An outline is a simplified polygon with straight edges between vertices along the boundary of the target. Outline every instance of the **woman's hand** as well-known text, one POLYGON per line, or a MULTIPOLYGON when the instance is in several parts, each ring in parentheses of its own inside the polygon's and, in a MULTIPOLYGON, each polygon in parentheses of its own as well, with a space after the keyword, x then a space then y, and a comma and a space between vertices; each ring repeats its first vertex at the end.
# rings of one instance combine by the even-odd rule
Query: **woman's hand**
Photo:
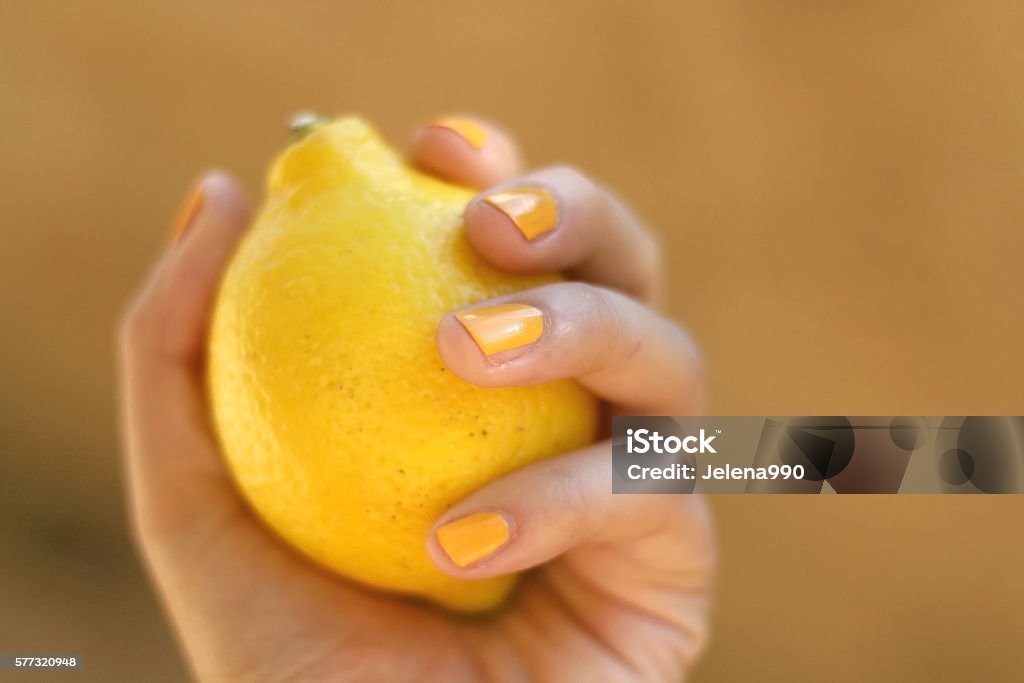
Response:
MULTIPOLYGON (((209 421, 202 372, 205 337, 218 282, 235 246, 248 227, 248 208, 232 179, 211 173, 201 182, 201 197, 185 220, 187 231, 163 256, 127 314, 121 329, 122 404, 132 516, 136 537, 195 673, 203 680, 246 681, 678 681, 694 661, 705 639, 714 553, 709 517, 700 497, 689 495, 612 495, 610 441, 525 467, 480 489, 445 513, 424 543, 440 570, 468 580, 534 568, 504 611, 480 620, 449 616, 431 607, 370 591, 314 566, 273 535, 250 513, 231 482, 209 421), (513 532, 498 550, 479 548, 444 525, 481 511, 500 512, 513 532)), ((466 215, 467 236, 484 259, 509 272, 567 271, 577 279, 475 304, 439 320, 437 346, 450 369, 469 382, 485 386, 529 384, 573 376, 600 397, 615 414, 687 414, 701 409, 700 362, 690 340, 679 328, 649 309, 660 288, 658 250, 651 236, 619 201, 577 171, 560 167, 522 175, 513 142, 496 127, 483 121, 448 120, 421 128, 413 142, 412 161, 440 177, 488 189, 470 203, 466 215), (540 337, 489 321, 486 308, 506 302, 537 308, 544 322, 540 337)))

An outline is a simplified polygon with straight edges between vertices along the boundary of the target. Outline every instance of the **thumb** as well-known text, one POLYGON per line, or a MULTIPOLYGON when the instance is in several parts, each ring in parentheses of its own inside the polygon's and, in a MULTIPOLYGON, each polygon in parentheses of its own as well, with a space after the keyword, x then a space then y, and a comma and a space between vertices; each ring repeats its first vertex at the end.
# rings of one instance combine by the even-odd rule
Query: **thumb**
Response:
POLYGON ((571 454, 534 463, 484 486, 446 512, 435 524, 427 540, 428 553, 441 571, 463 579, 480 579, 524 570, 544 563, 572 549, 587 545, 620 543, 636 549, 658 546, 658 564, 665 568, 690 564, 696 556, 705 556, 711 543, 710 520, 701 497, 689 494, 612 494, 611 441, 606 441, 571 454), (672 543, 633 543, 642 539, 656 540, 661 534, 671 534, 672 543))

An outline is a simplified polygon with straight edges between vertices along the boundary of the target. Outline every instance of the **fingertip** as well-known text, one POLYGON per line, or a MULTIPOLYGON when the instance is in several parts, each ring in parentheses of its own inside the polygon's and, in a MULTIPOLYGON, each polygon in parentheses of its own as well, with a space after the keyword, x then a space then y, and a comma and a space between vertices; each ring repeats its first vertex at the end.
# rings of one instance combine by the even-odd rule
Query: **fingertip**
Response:
POLYGON ((520 157, 517 147, 509 134, 495 124, 474 116, 443 116, 418 128, 414 134, 409 155, 414 164, 436 176, 460 184, 476 187, 487 187, 504 181, 516 175, 520 168, 520 157))
POLYGON ((437 535, 437 530, 440 525, 436 525, 428 534, 426 545, 427 554, 434 566, 444 573, 455 578, 464 579, 473 579, 481 566, 486 566, 486 562, 461 566, 452 559, 442 547, 437 535))
POLYGON ((497 268, 515 274, 532 274, 565 271, 585 258, 594 238, 587 225, 584 230, 578 224, 578 210, 574 211, 564 192, 553 180, 564 173, 557 170, 540 172, 521 177, 480 194, 471 201, 465 212, 464 227, 468 240, 480 256, 497 268))
POLYGON ((470 148, 480 151, 486 148, 493 135, 488 126, 474 118, 462 116, 441 117, 425 125, 428 130, 437 130, 452 134, 463 143, 468 144, 470 148))
POLYGON ((464 227, 467 238, 476 252, 490 264, 504 271, 516 274, 525 274, 551 271, 549 259, 539 258, 535 249, 531 249, 532 244, 515 222, 513 218, 487 199, 489 195, 480 195, 471 201, 465 212, 464 227))
POLYGON ((510 386, 535 383, 537 375, 536 365, 545 363, 543 358, 536 358, 546 325, 544 312, 536 307, 525 303, 499 301, 486 305, 476 306, 447 315, 438 326, 436 341, 440 356, 450 370, 461 379, 477 386, 488 387, 510 386))
POLYGON ((454 312, 443 317, 438 326, 436 334, 436 342, 439 354, 446 365, 454 374, 466 381, 476 384, 484 384, 495 368, 487 361, 486 357, 465 327, 459 322, 454 312))
POLYGON ((440 516, 428 533, 426 541, 427 552, 436 566, 447 574, 466 579, 482 579, 524 570, 546 562, 589 538, 593 528, 606 517, 601 509, 608 499, 600 493, 608 480, 604 476, 604 450, 588 448, 570 454, 538 461, 498 478, 481 487, 440 516))
POLYGON ((180 244, 193 231, 193 227, 201 222, 208 222, 211 215, 220 221, 227 219, 233 222, 244 221, 248 219, 248 203, 239 185, 228 172, 218 169, 211 169, 201 173, 180 208, 171 227, 170 240, 171 245, 180 244))
POLYGON ((208 170, 202 174, 199 185, 206 201, 221 215, 238 220, 244 220, 248 218, 249 210, 249 204, 245 194, 237 180, 228 172, 218 168, 208 170))
POLYGON ((511 517, 499 510, 485 509, 466 514, 444 517, 435 524, 428 535, 427 544, 428 555, 437 567, 449 575, 463 577, 485 569, 515 539, 515 524, 511 517))
POLYGON ((436 535, 436 526, 428 534, 426 541, 426 548, 428 556, 433 564, 444 573, 457 578, 463 578, 467 570, 456 565, 441 547, 436 535))

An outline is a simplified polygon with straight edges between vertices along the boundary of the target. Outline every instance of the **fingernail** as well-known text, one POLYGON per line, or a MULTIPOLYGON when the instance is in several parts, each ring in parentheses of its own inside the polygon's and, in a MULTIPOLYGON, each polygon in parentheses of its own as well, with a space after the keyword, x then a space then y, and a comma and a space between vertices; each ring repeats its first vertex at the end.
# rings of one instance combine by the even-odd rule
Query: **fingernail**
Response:
POLYGON ((484 196, 483 200, 509 217, 527 239, 531 240, 554 229, 557 222, 558 212, 557 203, 547 190, 539 188, 518 188, 509 190, 500 191, 484 196))
POLYGON ((507 543, 510 537, 510 531, 508 523, 502 515, 494 512, 478 512, 446 524, 438 529, 436 533, 439 544, 452 561, 460 567, 465 567, 493 554, 507 543))
POLYGON ((194 222, 202 206, 204 193, 203 188, 203 182, 199 182, 191 192, 179 210, 177 218, 172 226, 171 235, 171 244, 176 243, 181 240, 194 222))
POLYGON ((433 127, 439 127, 447 129, 455 133, 461 137, 475 149, 482 149, 485 145, 487 141, 487 133, 485 129, 479 125, 469 120, 456 118, 447 118, 434 121, 429 125, 433 127))
POLYGON ((537 340, 544 333, 543 313, 535 307, 522 304, 502 304, 456 313, 455 317, 469 333, 483 353, 488 356, 524 346, 537 340))

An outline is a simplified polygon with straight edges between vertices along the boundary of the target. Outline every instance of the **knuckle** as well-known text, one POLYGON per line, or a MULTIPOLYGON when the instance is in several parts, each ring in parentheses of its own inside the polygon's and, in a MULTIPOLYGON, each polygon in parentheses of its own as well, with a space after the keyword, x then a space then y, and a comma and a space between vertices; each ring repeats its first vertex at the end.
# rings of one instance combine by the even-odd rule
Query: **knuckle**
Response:
POLYGON ((572 303, 574 332, 573 337, 582 354, 579 360, 579 371, 586 374, 625 373, 642 361, 641 366, 649 362, 648 356, 660 357, 666 364, 665 372, 673 376, 665 385, 671 389, 660 401, 670 404, 671 414, 689 414, 700 407, 705 385, 705 372, 701 352, 695 341, 683 327, 659 315, 618 291, 582 282, 571 282, 562 284, 564 297, 572 303))
POLYGON ((626 365, 643 348, 643 339, 636 334, 635 326, 630 324, 627 318, 625 297, 617 292, 594 286, 586 286, 584 297, 593 322, 594 331, 598 337, 604 340, 603 344, 596 345, 592 365, 593 371, 605 371, 620 368, 626 365))
POLYGON ((181 272, 181 263, 173 263, 153 275, 122 310, 117 326, 119 351, 129 359, 143 354, 162 353, 167 345, 166 333, 172 328, 167 318, 174 315, 180 301, 191 296, 187 289, 192 286, 188 272, 181 272), (171 291, 175 293, 175 297, 168 296, 171 291))
POLYGON ((706 373, 704 360, 699 347, 686 330, 674 323, 668 323, 671 343, 679 359, 673 366, 677 367, 677 380, 673 384, 678 388, 665 396, 666 408, 674 414, 701 414, 706 387, 706 373))
POLYGON ((130 523, 132 536, 137 545, 150 553, 180 551, 184 545, 196 545, 200 547, 219 537, 224 528, 237 520, 235 505, 218 504, 219 498, 210 493, 214 487, 222 487, 224 483, 219 480, 197 478, 188 480, 194 491, 192 504, 183 504, 163 482, 145 484, 144 490, 135 492, 136 499, 133 503, 130 523))
POLYGON ((130 521, 130 533, 132 541, 136 548, 141 550, 144 556, 151 559, 176 555, 182 541, 188 539, 188 532, 178 520, 172 516, 161 515, 151 509, 140 509, 135 512, 130 521))
POLYGON ((579 471, 566 459, 555 459, 548 469, 546 480, 550 499, 559 501, 559 510, 568 518, 584 516, 589 506, 589 501, 586 491, 586 487, 581 486, 579 471))
POLYGON ((620 368, 643 348, 643 340, 636 332, 636 326, 631 324, 631 302, 627 297, 611 289, 584 282, 572 281, 556 285, 566 313, 566 321, 570 327, 572 342, 579 354, 574 362, 582 374, 600 373, 620 368))
POLYGON ((625 289, 631 292, 641 300, 647 302, 656 301, 659 297, 663 279, 664 270, 662 245, 660 236, 643 221, 619 198, 609 193, 608 198, 614 212, 617 216, 617 221, 622 228, 618 233, 625 239, 624 248, 628 249, 629 271, 632 276, 625 289))
POLYGON ((663 265, 663 247, 661 237, 656 233, 648 229, 641 231, 645 237, 641 242, 641 268, 647 274, 656 278, 661 276, 663 265))
POLYGON ((177 531, 166 515, 162 515, 155 509, 152 501, 140 499, 140 495, 137 491, 133 496, 128 519, 128 530, 133 544, 143 552, 147 557, 151 557, 167 547, 176 536, 177 531))
POLYGON ((563 181, 572 181, 584 178, 583 173, 573 166, 566 164, 556 164, 545 169, 545 172, 563 181))
POLYGON ((139 359, 143 356, 160 352, 166 341, 164 337, 166 329, 166 311, 154 301, 154 292, 147 290, 140 293, 122 312, 118 325, 118 337, 119 353, 127 360, 139 359))
POLYGON ((589 201, 605 198, 605 193, 602 189, 594 180, 574 166, 568 165, 556 165, 548 171, 562 187, 571 188, 584 196, 585 200, 589 201))
POLYGON ((604 335, 618 333, 620 324, 619 315, 609 298, 615 295, 612 291, 593 284, 577 281, 564 283, 566 297, 573 302, 581 317, 580 323, 587 334, 596 333, 604 335))

